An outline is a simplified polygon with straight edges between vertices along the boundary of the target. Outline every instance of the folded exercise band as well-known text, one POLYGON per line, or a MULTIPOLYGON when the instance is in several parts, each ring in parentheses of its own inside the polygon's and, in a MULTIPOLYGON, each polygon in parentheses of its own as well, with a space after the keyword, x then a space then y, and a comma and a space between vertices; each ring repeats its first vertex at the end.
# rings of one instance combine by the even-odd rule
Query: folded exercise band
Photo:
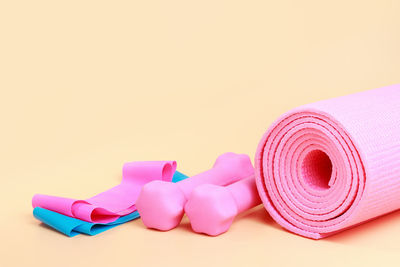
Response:
POLYGON ((400 85, 395 85, 315 103, 298 108, 283 115, 270 127, 261 140, 257 149, 255 162, 256 170, 256 182, 259 193, 265 207, 273 218, 283 227, 297 234, 315 239, 324 237, 400 208, 400 85))
POLYGON ((33 210, 34 217, 47 225, 64 234, 71 237, 81 234, 81 233, 89 235, 96 235, 102 232, 106 231, 123 223, 130 221, 139 217, 139 213, 136 211, 124 216, 120 217, 116 221, 106 224, 99 224, 87 222, 52 211, 38 207, 33 210))
POLYGON ((254 170, 250 158, 246 154, 225 153, 218 157, 213 167, 207 171, 191 177, 181 182, 175 184, 161 181, 154 181, 147 184, 143 187, 136 203, 139 212, 146 227, 166 231, 174 228, 179 225, 184 213, 184 206, 192 191, 196 187, 202 184, 207 184, 226 185, 247 177, 253 174, 254 170))
MULTIPOLYGON (((68 236, 72 237, 77 235, 81 233, 89 235, 95 235, 110 229, 119 225, 137 218, 139 218, 139 213, 136 211, 124 216, 120 217, 116 221, 106 224, 92 223, 84 221, 64 215, 60 214, 56 212, 45 209, 39 207, 35 207, 33 211, 33 216, 47 225, 68 236)), ((178 182, 189 177, 177 171, 176 171, 172 179, 172 182, 178 182)))
POLYGON ((115 221, 120 217, 136 211, 135 203, 143 185, 154 180, 171 181, 176 168, 176 161, 145 161, 143 162, 132 162, 124 164, 122 174, 123 178, 120 184, 91 198, 85 200, 81 200, 37 194, 32 198, 32 207, 40 207, 46 209, 89 222, 106 224, 115 221))
POLYGON ((185 206, 185 211, 190 221, 193 230, 198 233, 204 233, 212 236, 216 236, 225 232, 229 229, 236 215, 242 212, 261 204, 261 202, 256 187, 254 175, 224 187, 210 184, 201 185, 194 189, 188 201, 185 206))

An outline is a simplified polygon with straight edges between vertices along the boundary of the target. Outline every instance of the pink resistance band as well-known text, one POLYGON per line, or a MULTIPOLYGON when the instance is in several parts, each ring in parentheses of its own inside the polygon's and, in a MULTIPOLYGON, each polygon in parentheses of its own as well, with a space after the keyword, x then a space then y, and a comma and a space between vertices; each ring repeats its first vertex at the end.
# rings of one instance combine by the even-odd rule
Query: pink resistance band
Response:
POLYGON ((33 197, 32 202, 33 207, 39 207, 54 211, 68 216, 77 218, 86 221, 96 223, 109 223, 115 221, 120 217, 128 214, 136 210, 135 204, 138 196, 143 185, 154 180, 171 181, 177 165, 175 161, 146 161, 142 162, 132 162, 124 164, 122 174, 123 178, 120 184, 91 198, 84 200, 79 200, 67 198, 37 194, 33 197))
POLYGON ((283 115, 270 127, 261 140, 258 147, 255 160, 256 170, 256 182, 259 193, 265 207, 273 218, 283 227, 297 234, 315 239, 319 239, 400 208, 400 84, 319 102, 301 107, 283 115))

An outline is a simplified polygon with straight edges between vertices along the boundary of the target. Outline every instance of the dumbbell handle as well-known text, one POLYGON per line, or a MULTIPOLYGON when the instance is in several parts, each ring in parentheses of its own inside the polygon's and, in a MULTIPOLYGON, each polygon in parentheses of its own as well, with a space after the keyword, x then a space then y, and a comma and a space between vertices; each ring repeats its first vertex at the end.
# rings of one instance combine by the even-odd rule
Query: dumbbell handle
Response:
POLYGON ((187 199, 188 199, 193 189, 200 185, 205 184, 211 184, 223 186, 223 185, 230 184, 239 180, 242 177, 236 176, 237 175, 232 176, 231 172, 225 168, 216 166, 206 171, 191 177, 190 178, 177 183, 176 183, 187 199))
POLYGON ((258 205, 262 203, 258 193, 256 185, 254 175, 244 179, 230 185, 226 187, 232 195, 237 205, 238 213, 240 213, 258 205))

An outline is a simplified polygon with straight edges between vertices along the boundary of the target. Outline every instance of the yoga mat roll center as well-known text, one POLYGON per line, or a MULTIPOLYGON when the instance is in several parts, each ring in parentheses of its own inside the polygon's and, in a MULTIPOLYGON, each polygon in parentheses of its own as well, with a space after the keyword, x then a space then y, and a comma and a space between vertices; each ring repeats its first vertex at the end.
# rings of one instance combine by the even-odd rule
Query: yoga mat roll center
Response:
POLYGON ((281 116, 266 132, 259 143, 255 159, 257 188, 264 205, 275 221, 288 230, 297 234, 314 239, 319 239, 330 235, 400 208, 400 84, 322 101, 297 108, 281 116))

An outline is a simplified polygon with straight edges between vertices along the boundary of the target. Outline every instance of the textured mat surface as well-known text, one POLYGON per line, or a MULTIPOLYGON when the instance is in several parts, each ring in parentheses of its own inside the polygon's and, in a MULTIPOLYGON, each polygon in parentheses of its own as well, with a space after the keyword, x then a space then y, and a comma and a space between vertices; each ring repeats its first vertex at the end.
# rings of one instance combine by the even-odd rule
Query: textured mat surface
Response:
POLYGON ((255 162, 257 187, 265 207, 273 218, 287 230, 316 240, 400 208, 400 84, 377 89, 302 106, 283 115, 270 127, 261 140, 257 149, 255 162))

